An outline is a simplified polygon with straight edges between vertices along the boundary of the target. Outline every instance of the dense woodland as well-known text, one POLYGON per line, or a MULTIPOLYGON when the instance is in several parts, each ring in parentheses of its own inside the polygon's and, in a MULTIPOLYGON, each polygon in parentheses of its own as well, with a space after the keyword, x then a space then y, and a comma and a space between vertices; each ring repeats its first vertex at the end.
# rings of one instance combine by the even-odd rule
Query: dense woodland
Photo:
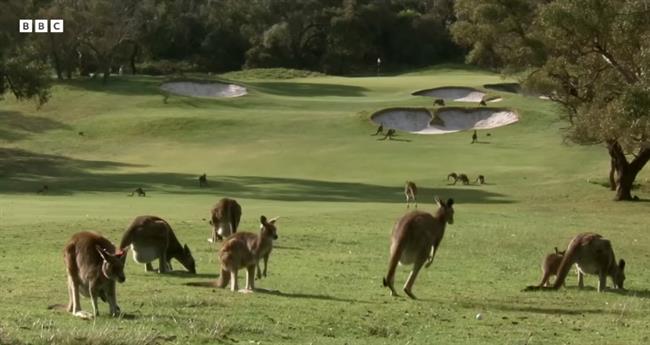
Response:
POLYGON ((565 138, 580 144, 603 144, 607 149, 611 160, 610 183, 617 200, 634 200, 631 189, 638 173, 650 159, 650 0, 263 0, 31 0, 0 0, 0 96, 8 90, 20 99, 36 98, 42 103, 47 100, 51 74, 60 79, 101 74, 106 82, 112 72, 152 74, 169 74, 181 72, 219 72, 244 68, 289 67, 342 75, 374 73, 377 68, 377 58, 381 58, 383 71, 417 67, 452 61, 463 61, 519 77, 526 88, 545 95, 560 104, 570 125, 565 138), (65 34, 20 35, 17 28, 18 18, 64 18, 65 34))

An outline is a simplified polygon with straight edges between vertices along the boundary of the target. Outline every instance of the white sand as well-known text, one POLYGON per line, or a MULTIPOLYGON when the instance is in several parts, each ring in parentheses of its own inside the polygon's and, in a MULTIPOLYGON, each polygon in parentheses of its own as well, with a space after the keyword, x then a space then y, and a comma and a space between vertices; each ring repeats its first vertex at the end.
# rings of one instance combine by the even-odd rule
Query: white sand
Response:
POLYGON ((464 87, 442 87, 433 89, 417 91, 413 93, 413 95, 426 96, 435 98, 439 98, 450 101, 465 102, 473 102, 477 103, 481 101, 486 94, 482 92, 475 89, 464 87))
POLYGON ((169 82, 161 85, 161 90, 184 96, 217 98, 224 97, 236 97, 243 96, 247 94, 246 88, 241 86, 232 84, 212 83, 180 82, 169 82))
POLYGON ((487 129, 499 127, 514 123, 519 120, 517 115, 512 111, 501 109, 479 109, 463 110, 455 108, 441 109, 436 115, 445 125, 439 125, 431 124, 432 116, 426 109, 403 109, 387 110, 372 116, 372 121, 378 124, 383 124, 385 128, 392 128, 417 134, 440 134, 451 133, 465 130, 482 129, 487 129))

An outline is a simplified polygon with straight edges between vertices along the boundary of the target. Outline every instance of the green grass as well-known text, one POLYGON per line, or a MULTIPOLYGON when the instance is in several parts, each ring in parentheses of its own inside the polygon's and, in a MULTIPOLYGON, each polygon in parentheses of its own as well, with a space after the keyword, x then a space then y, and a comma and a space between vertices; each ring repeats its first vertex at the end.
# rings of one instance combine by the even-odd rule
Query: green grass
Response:
MULTIPOLYGON (((431 107, 431 99, 409 95, 415 90, 447 85, 462 85, 481 88, 483 84, 506 82, 497 74, 442 65, 399 76, 349 78, 320 76, 287 80, 245 79, 238 82, 249 88, 249 96, 216 100, 171 96, 166 105, 157 87, 164 78, 128 77, 112 80, 106 88, 96 81, 76 80, 55 85, 52 100, 37 112, 33 103, 0 102, 0 275, 0 343, 61 344, 433 344, 648 344, 649 306, 648 203, 615 203, 611 192, 603 187, 609 163, 604 148, 563 145, 557 107, 548 102, 501 92, 504 101, 489 105, 516 109, 522 117, 520 123, 479 133, 482 144, 470 145, 470 132, 427 137, 399 132, 398 141, 377 141, 368 115, 387 107, 431 107), (117 243, 130 220, 142 214, 160 215, 171 223, 181 241, 193 248, 199 276, 149 274, 129 258, 126 282, 118 287, 118 301, 127 317, 119 319, 107 317, 107 305, 100 303, 101 316, 94 321, 81 321, 48 305, 67 303, 62 247, 73 232, 95 229, 117 243), (212 282, 218 274, 215 248, 206 242, 210 229, 206 221, 211 206, 222 196, 236 197, 243 207, 242 230, 257 230, 259 215, 279 216, 279 238, 270 260, 269 276, 256 285, 280 293, 234 294, 226 290, 187 286, 188 282, 212 282), (420 209, 433 210, 433 195, 456 198, 456 221, 448 230, 434 264, 419 276, 413 291, 420 299, 391 298, 380 282, 387 269, 389 235, 393 223, 405 212, 402 189, 407 178, 419 184, 420 209), (569 277, 567 289, 552 293, 524 293, 519 290, 539 280, 541 258, 555 246, 565 247, 572 236, 581 231, 597 231, 612 240, 617 256, 627 259, 628 294, 577 291, 575 277, 569 277), (452 171, 486 175, 486 186, 447 186, 445 176, 452 171), (139 185, 149 193, 145 199, 125 195, 139 185), (196 177, 207 172, 211 188, 199 189, 196 177), (47 197, 33 193, 45 183, 52 189, 47 197), (473 318, 480 311, 483 321, 473 318)), ((650 197, 648 168, 639 176, 637 194, 645 200, 650 197)), ((400 287, 409 271, 401 266, 396 282, 400 287)), ((588 276, 587 285, 594 288, 597 279, 588 276)), ((84 298, 81 305, 88 311, 90 303, 84 298)))

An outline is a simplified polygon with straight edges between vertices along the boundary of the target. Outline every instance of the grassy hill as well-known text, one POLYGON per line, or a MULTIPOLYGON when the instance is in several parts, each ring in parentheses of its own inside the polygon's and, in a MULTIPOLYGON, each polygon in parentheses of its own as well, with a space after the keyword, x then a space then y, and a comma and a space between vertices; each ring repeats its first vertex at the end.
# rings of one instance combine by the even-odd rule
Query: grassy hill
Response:
MULTIPOLYGON (((258 344, 570 344, 646 344, 649 340, 649 304, 648 203, 612 203, 613 194, 596 182, 605 182, 609 164, 604 148, 563 144, 557 107, 548 101, 502 92, 503 101, 491 105, 514 108, 522 119, 516 124, 479 133, 481 144, 470 145, 471 133, 425 136, 400 133, 395 141, 378 141, 368 115, 377 110, 397 106, 431 106, 431 99, 409 95, 415 90, 447 85, 476 86, 509 81, 488 72, 445 65, 397 76, 346 78, 294 73, 305 78, 267 79, 281 72, 224 75, 249 89, 249 96, 228 99, 164 98, 158 87, 165 79, 141 76, 113 78, 106 87, 96 80, 76 80, 55 84, 52 100, 37 111, 32 103, 0 102, 0 269, 0 343, 121 344, 253 343, 258 344), (120 319, 107 318, 108 305, 100 303, 101 316, 93 322, 78 320, 60 310, 47 310, 48 305, 67 302, 62 249, 71 234, 83 230, 98 230, 115 243, 134 216, 155 214, 169 220, 181 241, 191 246, 197 263, 198 276, 151 274, 128 258, 126 283, 118 287, 118 301, 127 317, 120 319), (218 289, 191 287, 185 283, 214 281, 219 270, 215 246, 206 242, 210 229, 206 221, 211 206, 224 195, 238 199, 243 208, 242 230, 257 231, 259 215, 280 216, 277 246, 270 258, 269 275, 256 286, 280 292, 246 295, 218 289), (402 183, 408 179, 418 183, 420 209, 433 210, 433 195, 456 199, 456 223, 449 226, 433 266, 421 272, 414 288, 418 301, 390 297, 380 283, 387 270, 389 235, 393 224, 405 211, 402 183), (627 293, 595 293, 597 277, 587 277, 587 291, 576 290, 577 279, 571 274, 566 288, 554 293, 522 293, 520 289, 539 280, 541 259, 555 247, 565 247, 574 234, 593 230, 612 240, 617 256, 627 260, 627 293), (448 186, 445 178, 451 171, 485 175, 488 185, 448 186), (125 196, 139 185, 147 191, 147 198, 125 196), (199 189, 196 178, 205 171, 211 187, 199 189), (45 183, 51 188, 48 196, 34 193, 45 183), (480 311, 483 321, 473 318, 480 311)), ((641 175, 636 195, 649 198, 648 168, 641 175)), ((396 284, 401 287, 409 270, 399 267, 396 284)), ((90 310, 89 299, 82 299, 82 308, 90 310)))

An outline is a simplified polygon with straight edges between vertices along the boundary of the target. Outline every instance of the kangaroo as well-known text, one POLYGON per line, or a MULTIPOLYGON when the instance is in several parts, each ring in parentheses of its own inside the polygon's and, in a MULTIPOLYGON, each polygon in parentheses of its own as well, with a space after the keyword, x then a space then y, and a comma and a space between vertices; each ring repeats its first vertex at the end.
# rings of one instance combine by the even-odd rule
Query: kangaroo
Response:
POLYGON ((383 133, 383 123, 381 123, 376 132, 374 135, 375 136, 383 133))
POLYGON ((265 216, 260 216, 261 227, 259 235, 248 232, 243 232, 237 233, 228 238, 223 244, 219 253, 219 257, 221 264, 221 272, 220 277, 217 283, 217 287, 224 288, 230 280, 231 291, 238 291, 237 275, 239 269, 244 268, 247 270, 246 277, 246 288, 241 292, 253 292, 255 272, 260 258, 265 257, 265 264, 268 260, 268 256, 271 252, 273 240, 278 238, 275 224, 277 217, 268 221, 265 216))
POLYGON ((563 258, 566 251, 559 251, 557 247, 555 247, 555 253, 548 254, 544 259, 541 266, 543 275, 542 276, 542 280, 538 286, 550 286, 550 278, 557 275, 559 268, 563 258))
POLYGON ((433 105, 436 106, 436 105, 443 106, 445 105, 444 99, 436 99, 433 101, 433 105))
POLYGON ((417 208, 417 203, 416 198, 417 192, 417 188, 415 183, 411 181, 406 181, 405 186, 404 192, 406 199, 406 204, 408 209, 412 200, 415 204, 415 208, 417 208))
POLYGON ((468 185, 469 183, 469 179, 467 175, 462 173, 461 174, 457 174, 452 172, 452 173, 449 174, 447 178, 449 180, 450 178, 453 179, 453 183, 451 184, 455 185, 459 180, 465 185, 468 185))
POLYGON ((486 106, 487 105, 485 100, 482 99, 479 103, 481 106, 486 106))
POLYGON ((242 212, 241 207, 234 199, 223 198, 211 209, 211 218, 210 223, 213 227, 212 237, 207 241, 214 243, 217 241, 229 236, 237 231, 238 226, 240 222, 242 212))
POLYGON ((140 187, 139 187, 134 190, 134 191, 129 194, 129 196, 133 197, 136 192, 139 197, 146 197, 146 194, 144 190, 140 187))
POLYGON ((182 247, 170 225, 164 220, 155 216, 139 216, 134 219, 125 232, 120 243, 120 248, 125 248, 130 246, 133 252, 134 261, 138 263, 144 263, 146 272, 154 271, 150 262, 159 259, 159 273, 164 273, 172 271, 171 260, 173 258, 177 260, 192 274, 196 274, 195 261, 189 248, 186 244, 182 247))
POLYGON ((89 318, 98 316, 97 297, 108 302, 110 314, 117 317, 121 312, 116 300, 116 281, 121 283, 125 282, 124 267, 126 251, 116 251, 112 243, 107 239, 95 232, 80 232, 73 235, 64 248, 64 261, 66 266, 69 300, 67 310, 75 316, 83 318, 89 318), (93 310, 92 315, 81 310, 80 299, 80 294, 91 298, 93 310))
MULTIPOLYGON (((545 289, 557 290, 563 285, 572 265, 575 263, 578 270, 578 284, 579 288, 584 288, 584 274, 596 274, 599 276, 598 293, 605 290, 608 275, 612 280, 616 289, 623 289, 625 277, 624 271, 626 263, 622 258, 617 264, 611 242, 598 234, 588 232, 577 235, 571 240, 557 272, 557 277, 553 285, 545 289)), ((544 287, 538 286, 528 286, 525 291, 544 289, 544 287)))
POLYGON ((477 132, 475 129, 472 135, 472 142, 471 142, 472 144, 478 142, 478 137, 477 132))
POLYGON ((395 136, 396 132, 395 129, 388 129, 388 130, 385 135, 382 139, 377 139, 380 140, 385 140, 387 137, 390 140, 392 140, 393 136, 395 136))
POLYGON ((49 188, 48 185, 43 185, 43 187, 38 190, 37 193, 38 194, 47 194, 49 192, 49 188))
POLYGON ((207 181, 207 177, 205 173, 204 174, 199 176, 198 179, 199 183, 199 187, 207 187, 208 185, 207 181))
POLYGON ((484 175, 478 175, 478 176, 474 183, 476 184, 477 183, 481 185, 485 184, 485 179, 484 175))
POLYGON ((436 197, 435 200, 439 208, 434 215, 420 211, 413 211, 403 216, 395 225, 392 232, 389 264, 387 276, 383 280, 383 285, 389 288, 391 296, 397 296, 394 286, 394 277, 398 263, 405 265, 413 264, 413 268, 403 288, 404 292, 412 299, 417 299, 411 291, 416 278, 422 266, 429 267, 433 261, 444 235, 446 224, 453 224, 454 218, 453 199, 448 199, 446 203, 436 197))

